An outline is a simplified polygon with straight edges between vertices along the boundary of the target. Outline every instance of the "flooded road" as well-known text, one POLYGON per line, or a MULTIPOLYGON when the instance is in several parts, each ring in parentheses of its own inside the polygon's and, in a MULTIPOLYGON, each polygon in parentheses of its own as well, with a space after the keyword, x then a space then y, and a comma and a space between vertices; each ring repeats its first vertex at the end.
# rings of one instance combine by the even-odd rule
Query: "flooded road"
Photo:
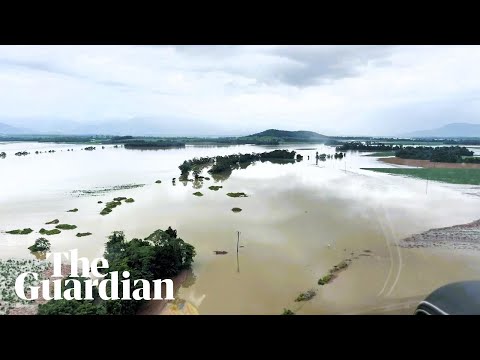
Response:
POLYGON ((93 258, 101 255, 108 235, 115 230, 123 230, 128 238, 144 238, 155 230, 170 227, 178 230, 178 236, 195 246, 197 253, 192 271, 175 297, 190 303, 201 314, 281 314, 286 307, 300 314, 362 313, 389 306, 393 313, 408 313, 411 309, 394 305, 412 302, 447 282, 480 278, 480 253, 433 249, 408 249, 395 246, 402 238, 434 228, 466 223, 480 218, 479 188, 470 186, 454 186, 431 182, 426 192, 425 181, 361 170, 362 167, 388 167, 371 157, 349 152, 345 158, 315 162, 315 152, 333 154, 334 148, 318 145, 305 144, 277 147, 258 146, 204 147, 188 146, 184 149, 145 151, 116 149, 109 145, 94 151, 81 150, 86 145, 70 145, 23 143, 2 143, 0 149, 8 154, 0 163, 0 257, 33 258, 27 249, 39 236, 40 227, 51 229, 45 222, 57 219, 62 223, 77 225, 78 229, 62 231, 59 235, 47 236, 54 252, 78 249, 80 255, 93 258), (292 164, 255 163, 244 169, 236 170, 224 181, 204 181, 203 185, 177 182, 173 186, 171 179, 180 175, 178 167, 183 161, 195 157, 269 151, 276 148, 296 150, 305 157, 303 161, 292 164), (352 264, 330 284, 319 286, 316 282, 335 265, 349 257, 352 264), (106 216, 99 214, 105 203, 118 196, 132 197, 136 202, 119 206, 106 216), (318 292, 312 300, 303 303, 294 301, 298 294, 313 288, 318 292), (30 227, 36 231, 28 235, 11 235, 3 232, 14 229, 30 227), (144 186, 106 192, 98 190, 131 185, 144 186), (227 192, 246 192, 247 198, 229 198, 227 192), (236 252, 237 232, 241 233, 238 261, 236 252), (92 236, 76 238, 76 232, 92 232, 92 236), (13 153, 28 150, 30 155, 19 157, 13 153), (217 191, 208 190, 211 185, 224 186, 217 191), (34 153, 55 148, 55 153, 34 153), (194 191, 202 191, 203 197, 192 196, 194 191), (227 251, 226 255, 215 255, 213 251, 227 251), (243 210, 238 213, 231 212, 235 206, 243 210), (66 213, 75 207, 79 212, 66 213))

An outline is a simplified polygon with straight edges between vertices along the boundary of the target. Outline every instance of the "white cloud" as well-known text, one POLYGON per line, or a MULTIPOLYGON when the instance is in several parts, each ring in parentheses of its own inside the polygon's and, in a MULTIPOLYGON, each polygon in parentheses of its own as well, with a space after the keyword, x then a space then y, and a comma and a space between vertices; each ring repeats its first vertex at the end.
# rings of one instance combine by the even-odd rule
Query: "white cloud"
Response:
POLYGON ((219 134, 256 131, 268 128, 302 129, 339 134, 395 134, 412 130, 435 127, 451 122, 471 121, 479 122, 480 76, 480 47, 476 46, 178 46, 0 46, 0 121, 13 125, 21 124, 42 129, 46 119, 60 119, 65 123, 81 123, 147 118, 157 122, 160 131, 169 119, 183 119, 175 130, 175 124, 168 124, 169 131, 219 134))

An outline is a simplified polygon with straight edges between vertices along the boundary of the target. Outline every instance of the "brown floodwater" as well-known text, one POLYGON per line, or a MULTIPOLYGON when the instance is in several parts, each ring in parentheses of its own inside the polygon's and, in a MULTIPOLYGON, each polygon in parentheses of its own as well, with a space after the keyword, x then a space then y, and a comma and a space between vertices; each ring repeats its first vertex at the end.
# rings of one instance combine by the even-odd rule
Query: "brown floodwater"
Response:
POLYGON ((177 182, 173 186, 171 179, 179 176, 178 164, 194 157, 269 151, 275 147, 258 146, 200 147, 155 151, 115 149, 111 146, 91 152, 79 149, 86 146, 30 143, 0 144, 0 151, 7 152, 7 158, 0 161, 0 258, 32 257, 27 248, 40 236, 38 229, 53 228, 45 222, 55 219, 78 227, 47 238, 52 242, 51 251, 66 251, 76 248, 81 256, 93 258, 101 255, 108 235, 115 230, 123 230, 128 238, 145 237, 157 229, 175 228, 181 238, 195 246, 197 253, 192 271, 176 294, 177 300, 189 302, 202 314, 281 314, 286 307, 301 314, 411 313, 419 300, 436 288, 449 282, 480 278, 480 253, 433 249, 406 249, 395 246, 397 242, 407 236, 433 228, 466 223, 480 218, 480 188, 472 186, 455 186, 432 182, 426 187, 426 181, 361 170, 362 167, 387 167, 375 158, 349 152, 343 160, 329 159, 315 163, 315 152, 334 154, 334 149, 322 145, 300 144, 288 147, 304 154, 304 161, 291 164, 256 163, 244 169, 236 170, 224 181, 204 181, 203 185, 177 182), (351 265, 329 284, 320 287, 316 282, 335 265, 348 258, 352 259, 351 265), (123 204, 104 217, 99 214, 105 203, 118 196, 132 197, 136 202, 123 204), (146 184, 142 187, 79 196, 77 190, 93 191, 128 184, 146 184), (317 294, 311 301, 294 302, 299 293, 315 288, 317 294), (36 231, 28 235, 9 235, 6 230, 30 227, 36 231), (246 192, 247 198, 232 198, 225 195, 229 192, 246 192), (27 157, 16 157, 13 153, 25 150, 32 152, 27 157), (56 149, 55 153, 34 154, 35 150, 56 149), (76 232, 92 232, 91 236, 76 238, 76 232), (241 232, 238 258, 236 253, 237 232, 241 232), (217 191, 208 190, 211 185, 224 186, 217 191), (193 196, 195 191, 202 191, 203 197, 193 196), (223 255, 216 255, 213 251, 228 251, 223 255), (237 213, 231 211, 235 206, 243 210, 237 213), (74 208, 80 209, 75 213, 65 212, 74 208))

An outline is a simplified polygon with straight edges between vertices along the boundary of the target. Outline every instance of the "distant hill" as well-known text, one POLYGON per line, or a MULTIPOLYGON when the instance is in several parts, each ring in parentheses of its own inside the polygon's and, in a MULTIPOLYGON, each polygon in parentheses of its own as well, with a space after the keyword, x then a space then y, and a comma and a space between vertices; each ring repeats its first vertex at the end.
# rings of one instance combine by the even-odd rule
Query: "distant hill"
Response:
POLYGON ((274 139, 287 142, 290 141, 324 141, 328 139, 327 136, 310 131, 290 131, 273 129, 269 129, 262 132, 243 137, 245 139, 253 138, 258 139, 258 138, 265 139, 274 139))
POLYGON ((0 135, 13 135, 24 134, 28 132, 28 130, 20 128, 14 127, 4 123, 0 123, 0 135))
POLYGON ((428 137, 447 138, 470 137, 480 137, 480 124, 464 123, 453 123, 434 129, 429 130, 417 131, 402 135, 402 137, 428 137))

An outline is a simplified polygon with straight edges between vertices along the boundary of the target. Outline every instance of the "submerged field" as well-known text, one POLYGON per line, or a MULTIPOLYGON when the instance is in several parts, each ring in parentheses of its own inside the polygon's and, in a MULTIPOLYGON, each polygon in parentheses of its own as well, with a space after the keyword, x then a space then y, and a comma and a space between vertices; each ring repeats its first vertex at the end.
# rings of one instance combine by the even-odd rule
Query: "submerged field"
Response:
POLYGON ((480 185, 480 169, 466 169, 432 168, 363 168, 364 170, 368 170, 396 175, 402 175, 421 179, 444 182, 452 184, 459 184, 480 185))
POLYGON ((398 248, 397 244, 404 238, 430 229, 471 222, 479 217, 480 200, 478 188, 447 187, 440 183, 432 183, 426 195, 423 179, 388 176, 361 168, 389 167, 374 158, 351 152, 342 159, 315 160, 315 153, 334 154, 335 149, 321 145, 293 145, 289 148, 266 146, 199 147, 154 151, 143 151, 107 148, 101 151, 80 151, 73 145, 74 151, 65 151, 67 145, 10 143, 0 145, 0 150, 9 153, 0 165, 8 176, 0 177, 0 187, 5 195, 0 198, 0 258, 34 258, 28 249, 39 237, 48 238, 53 252, 78 249, 80 255, 92 259, 102 255, 108 234, 115 230, 123 230, 128 238, 145 238, 153 229, 173 227, 180 237, 195 246, 197 252, 192 271, 184 280, 176 296, 179 304, 191 304, 201 314, 282 314, 285 308, 297 314, 323 314, 359 312, 421 296, 446 283, 479 276, 478 254, 443 253, 437 249, 398 248), (256 153, 287 148, 303 155, 303 161, 284 163, 259 162, 234 169, 229 175, 212 177, 203 171, 204 180, 180 181, 179 165, 193 157, 256 153), (25 150, 33 154, 42 147, 55 148, 56 152, 45 156, 10 157, 12 152, 25 150), (73 225, 77 227, 51 236, 39 234, 41 228, 49 231, 59 224, 73 225), (353 260, 334 280, 324 278, 347 258, 353 260), (120 198, 126 199, 105 216, 100 215, 110 202, 120 198), (23 235, 5 233, 11 230, 28 228, 34 231, 23 235), (303 301, 295 301, 300 295, 314 293, 314 297, 302 297, 303 301), (205 196, 193 196, 197 191, 205 196), (66 212, 77 208, 79 212, 66 212))

